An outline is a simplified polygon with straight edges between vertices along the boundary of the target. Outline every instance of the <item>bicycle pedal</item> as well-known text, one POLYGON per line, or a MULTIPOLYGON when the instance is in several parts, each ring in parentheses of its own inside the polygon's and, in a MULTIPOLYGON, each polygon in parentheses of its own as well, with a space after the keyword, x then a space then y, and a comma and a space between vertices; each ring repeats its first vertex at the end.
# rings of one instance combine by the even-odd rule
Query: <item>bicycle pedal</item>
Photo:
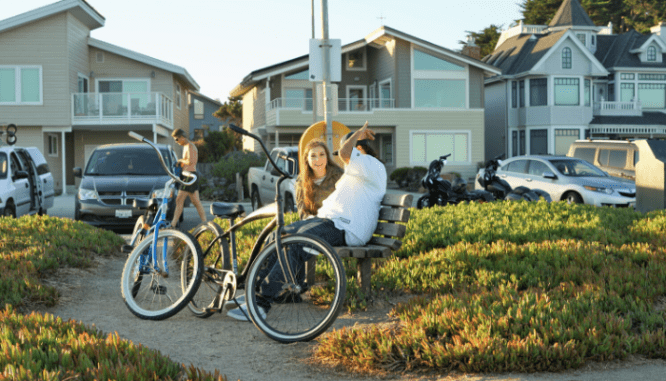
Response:
POLYGON ((130 245, 125 244, 121 246, 121 251, 124 253, 128 254, 132 252, 134 247, 130 245))
POLYGON ((219 308, 206 308, 203 310, 207 313, 220 313, 223 311, 219 308))

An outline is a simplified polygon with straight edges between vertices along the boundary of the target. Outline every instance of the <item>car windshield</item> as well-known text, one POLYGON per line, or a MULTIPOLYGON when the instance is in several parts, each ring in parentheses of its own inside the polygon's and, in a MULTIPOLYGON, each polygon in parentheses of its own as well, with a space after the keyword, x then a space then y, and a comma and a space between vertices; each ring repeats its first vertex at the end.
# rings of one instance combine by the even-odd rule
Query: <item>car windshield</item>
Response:
POLYGON ((605 177, 607 176, 603 171, 591 164, 583 160, 552 159, 554 160, 550 160, 551 164, 559 171, 559 173, 565 176, 576 177, 605 177))
POLYGON ((0 179, 4 179, 7 178, 8 168, 8 164, 7 155, 4 153, 0 153, 0 179))
MULTIPOLYGON (((107 149, 98 149, 93 152, 86 168, 85 174, 95 176, 122 175, 158 175, 163 176, 167 175, 162 166, 156 153, 153 149, 124 149, 111 148, 107 149)), ((161 150, 167 164, 169 164, 168 155, 165 150, 161 150)))

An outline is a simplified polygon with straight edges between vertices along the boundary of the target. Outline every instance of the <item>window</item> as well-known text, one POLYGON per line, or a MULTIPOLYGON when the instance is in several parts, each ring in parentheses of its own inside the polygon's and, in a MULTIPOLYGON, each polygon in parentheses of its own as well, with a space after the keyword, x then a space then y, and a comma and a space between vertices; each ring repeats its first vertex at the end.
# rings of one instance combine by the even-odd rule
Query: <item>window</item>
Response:
POLYGON ((80 73, 78 76, 78 92, 81 93, 87 93, 88 91, 88 78, 83 76, 80 73))
POLYGON ((512 81, 511 85, 512 93, 511 91, 512 103, 512 108, 517 108, 518 102, 517 100, 518 98, 517 92, 518 93, 517 87, 517 83, 516 81, 512 81))
POLYGON ((181 107, 181 86, 177 82, 176 87, 175 102, 177 107, 180 109, 181 107))
POLYGON ((0 152, 0 179, 5 179, 7 178, 8 170, 8 161, 6 153, 0 152))
POLYGON ((562 68, 565 69, 571 69, 572 67, 572 53, 570 48, 566 47, 562 49, 562 68))
POLYGON ((586 161, 592 164, 594 164, 594 160, 596 152, 596 148, 576 148, 573 155, 576 158, 578 158, 586 161))
POLYGON ((626 164, 627 158, 627 150, 617 150, 601 149, 599 152, 599 161, 600 165, 605 166, 619 168, 624 168, 626 164))
POLYGON ((365 86, 347 86, 348 111, 367 111, 366 104, 366 98, 365 94, 366 90, 365 86))
POLYGON ((580 105, 579 96, 580 98, 579 84, 580 80, 577 78, 554 78, 554 93, 555 105, 580 105))
POLYGON ((614 92, 615 85, 613 84, 609 84, 608 87, 608 101, 614 101, 615 99, 615 90, 614 92))
POLYGON ((623 73, 620 75, 620 79, 623 80, 634 80, 635 78, 635 74, 633 73, 623 73))
POLYGON ((620 100, 622 102, 630 102, 634 100, 635 94, 635 84, 633 83, 621 83, 621 87, 620 100))
POLYGON ((415 107, 430 108, 442 108, 447 107, 466 108, 466 80, 432 79, 414 79, 414 97, 415 107))
POLYGON ((139 115, 147 110, 148 105, 151 101, 151 94, 148 93, 149 85, 149 80, 125 80, 120 79, 116 80, 99 80, 97 86, 100 93, 112 93, 102 95, 103 116, 112 116, 127 115, 128 109, 128 100, 127 95, 129 92, 130 104, 130 111, 132 115, 139 115))
POLYGON ((666 84, 654 83, 638 83, 638 97, 641 102, 643 109, 662 109, 666 107, 666 84))
POLYGON ((565 156, 568 152, 570 147, 575 141, 579 139, 579 135, 580 133, 579 129, 554 129, 554 155, 560 155, 565 156))
POLYGON ((538 79, 530 79, 530 106, 547 106, 547 78, 540 78, 538 79))
POLYGON ((539 161, 533 160, 529 160, 529 168, 528 172, 530 175, 539 176, 539 177, 543 176, 543 172, 551 171, 549 167, 545 164, 539 161))
POLYGON ((658 81, 662 81, 666 80, 666 75, 662 74, 638 74, 638 78, 639 80, 658 81))
POLYGON ((36 105, 42 103, 42 70, 41 66, 0 66, 0 104, 17 104, 36 105))
POLYGON ((520 107, 525 107, 525 82, 526 81, 522 80, 520 81, 519 82, 519 103, 520 107))
POLYGON ((204 103, 198 99, 194 99, 194 119, 204 119, 204 103))
POLYGON ((465 68, 445 60, 438 58, 426 53, 422 52, 418 50, 414 50, 414 70, 439 71, 461 71, 465 68))
POLYGON ((412 132, 411 151, 411 159, 412 165, 419 164, 427 164, 443 155, 450 153, 449 162, 458 163, 470 163, 469 145, 470 137, 470 132, 412 132))
POLYGON ((289 89, 285 89, 285 100, 284 107, 289 108, 294 108, 301 109, 307 111, 312 111, 313 107, 312 100, 312 89, 294 88, 289 89))
POLYGON ((583 33, 577 33, 576 36, 583 45, 586 45, 586 35, 583 33))
POLYGON ((384 164, 393 164, 393 138, 391 134, 379 134, 380 148, 380 157, 384 164))
POLYGON ((593 33, 591 36, 591 45, 596 45, 596 37, 593 33))
POLYGON ((516 160, 516 161, 509 163, 502 167, 502 170, 509 172, 515 173, 519 173, 523 174, 527 172, 528 160, 516 160))
POLYGON ((53 135, 52 134, 48 135, 48 155, 51 156, 58 156, 58 139, 57 135, 53 135))
POLYGON ((647 61, 651 62, 655 62, 656 60, 656 47, 652 46, 649 46, 647 50, 647 61))
POLYGON ((584 81, 584 94, 585 106, 590 106, 591 104, 591 84, 590 80, 586 79, 584 81))
POLYGON ((379 95, 380 101, 379 108, 388 108, 392 107, 391 88, 391 81, 390 79, 379 83, 379 95))
POLYGON ((526 153, 526 137, 525 130, 520 130, 519 133, 519 140, 520 138, 519 147, 519 155, 525 155, 526 153))
POLYGON ((366 64, 365 49, 360 49, 355 51, 347 53, 347 70, 366 70, 366 64))
POLYGON ((302 71, 290 74, 285 76, 285 79, 290 80, 309 80, 309 69, 308 71, 307 69, 302 71))
POLYGON ((548 130, 543 129, 530 130, 530 154, 535 155, 544 154, 548 154, 548 140, 547 138, 548 134, 548 130))

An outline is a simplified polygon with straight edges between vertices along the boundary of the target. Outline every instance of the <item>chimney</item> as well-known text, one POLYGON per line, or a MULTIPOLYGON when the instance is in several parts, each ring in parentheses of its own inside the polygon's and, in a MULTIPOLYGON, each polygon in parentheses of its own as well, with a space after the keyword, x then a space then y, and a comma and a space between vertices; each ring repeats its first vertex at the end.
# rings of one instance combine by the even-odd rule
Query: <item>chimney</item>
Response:
POLYGON ((663 21, 658 24, 650 29, 651 33, 656 35, 659 36, 666 44, 666 22, 663 21))
POLYGON ((481 49, 480 47, 475 45, 475 39, 473 36, 469 35, 467 38, 467 44, 463 47, 461 52, 462 54, 475 59, 480 60, 481 58, 481 49))

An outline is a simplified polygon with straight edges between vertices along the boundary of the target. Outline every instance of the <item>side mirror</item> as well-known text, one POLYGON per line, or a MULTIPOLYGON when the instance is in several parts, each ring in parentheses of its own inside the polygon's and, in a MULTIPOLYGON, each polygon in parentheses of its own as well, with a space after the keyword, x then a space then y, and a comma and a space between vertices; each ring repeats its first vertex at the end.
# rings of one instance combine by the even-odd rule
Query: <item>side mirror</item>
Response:
POLYGON ((550 179, 554 179, 552 180, 559 178, 554 173, 549 171, 545 171, 542 176, 545 178, 550 179))
POLYGON ((15 172, 15 179, 25 179, 29 178, 29 176, 28 172, 19 170, 15 172))
POLYGON ((73 173, 75 177, 81 178, 82 176, 82 169, 80 167, 77 167, 73 168, 73 173))

